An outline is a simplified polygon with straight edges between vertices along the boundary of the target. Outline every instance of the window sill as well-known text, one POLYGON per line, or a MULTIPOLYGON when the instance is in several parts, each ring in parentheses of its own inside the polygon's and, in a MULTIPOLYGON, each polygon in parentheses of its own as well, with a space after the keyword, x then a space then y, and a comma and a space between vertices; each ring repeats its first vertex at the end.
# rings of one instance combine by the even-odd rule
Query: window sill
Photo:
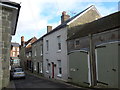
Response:
POLYGON ((46 71, 46 73, 49 73, 49 71, 46 71))
POLYGON ((48 54, 48 52, 44 53, 47 54, 48 54))
POLYGON ((59 74, 56 76, 61 78, 62 76, 62 74, 59 74))
POLYGON ((58 50, 57 53, 60 53, 61 51, 62 50, 58 50))

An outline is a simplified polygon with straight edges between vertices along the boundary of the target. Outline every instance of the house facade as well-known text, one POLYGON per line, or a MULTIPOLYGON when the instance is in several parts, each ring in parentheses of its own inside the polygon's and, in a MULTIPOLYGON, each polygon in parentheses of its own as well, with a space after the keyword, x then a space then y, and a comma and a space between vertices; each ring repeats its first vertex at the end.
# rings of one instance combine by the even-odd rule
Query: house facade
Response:
POLYGON ((44 39, 40 38, 38 40, 33 43, 32 44, 32 62, 33 72, 38 74, 43 75, 43 40, 44 39))
POLYGON ((10 55, 11 43, 12 35, 15 35, 17 25, 18 17, 19 17, 20 5, 16 3, 8 1, 9 0, 2 1, 4 0, 0 1, 0 90, 5 87, 7 87, 8 83, 9 85, 10 71, 10 55))
POLYGON ((72 28, 72 30, 74 29, 78 29, 78 32, 77 32, 72 36, 68 39, 68 50, 69 66, 69 70, 70 74, 69 78, 71 82, 81 85, 88 86, 95 86, 102 87, 107 88, 105 87, 112 88, 120 88, 119 86, 120 82, 119 76, 120 72, 119 67, 120 67, 119 62, 119 58, 118 53, 120 46, 120 37, 119 33, 120 29, 120 24, 118 23, 118 19, 120 15, 120 12, 117 12, 112 14, 94 21, 90 23, 79 26, 72 28))
POLYGON ((69 73, 69 63, 67 53, 67 41, 66 43, 67 38, 71 36, 76 32, 78 31, 74 30, 68 29, 74 27, 78 25, 81 25, 85 23, 91 22, 101 17, 94 5, 91 6, 83 11, 74 16, 75 17, 70 18, 70 16, 66 14, 65 10, 62 14, 61 19, 61 24, 52 30, 49 30, 49 26, 47 29, 48 33, 43 36, 43 51, 44 49, 43 56, 43 66, 44 76, 49 78, 53 78, 65 81, 68 81, 69 73))
POLYGON ((31 70, 32 69, 31 65, 32 55, 32 48, 31 44, 37 40, 37 38, 35 37, 32 38, 27 41, 24 40, 24 36, 22 36, 21 39, 20 53, 20 55, 19 56, 21 61, 22 62, 20 62, 22 67, 26 70, 31 70))
POLYGON ((11 50, 10 54, 11 60, 10 62, 11 66, 20 66, 19 51, 19 43, 13 42, 11 44, 11 50))

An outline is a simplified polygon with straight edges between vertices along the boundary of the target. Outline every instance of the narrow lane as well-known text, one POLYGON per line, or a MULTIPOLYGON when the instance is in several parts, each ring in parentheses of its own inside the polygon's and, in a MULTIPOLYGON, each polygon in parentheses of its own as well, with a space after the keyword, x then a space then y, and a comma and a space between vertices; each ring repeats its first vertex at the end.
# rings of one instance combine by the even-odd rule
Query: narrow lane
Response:
POLYGON ((55 82, 41 78, 36 77, 32 75, 28 75, 27 73, 26 78, 27 79, 15 79, 14 81, 16 89, 17 88, 75 88, 69 85, 62 84, 57 82, 55 82))

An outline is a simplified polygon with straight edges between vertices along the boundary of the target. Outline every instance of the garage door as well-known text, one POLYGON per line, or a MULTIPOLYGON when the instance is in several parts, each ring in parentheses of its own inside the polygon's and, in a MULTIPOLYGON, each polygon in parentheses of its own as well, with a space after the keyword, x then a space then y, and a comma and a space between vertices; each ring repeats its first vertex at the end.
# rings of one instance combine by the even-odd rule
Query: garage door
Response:
POLYGON ((118 43, 110 43, 112 44, 107 44, 101 45, 96 48, 96 55, 97 71, 97 79, 99 83, 106 85, 106 86, 115 88, 118 87, 118 43))

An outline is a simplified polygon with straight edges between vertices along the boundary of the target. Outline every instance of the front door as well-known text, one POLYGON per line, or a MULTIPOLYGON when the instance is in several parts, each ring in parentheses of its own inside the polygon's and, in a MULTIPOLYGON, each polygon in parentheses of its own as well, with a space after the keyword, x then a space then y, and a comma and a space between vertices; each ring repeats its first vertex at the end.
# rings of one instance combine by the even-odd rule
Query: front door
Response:
POLYGON ((52 78, 54 78, 54 62, 52 62, 52 78))
POLYGON ((39 73, 39 62, 37 62, 37 73, 39 73))

